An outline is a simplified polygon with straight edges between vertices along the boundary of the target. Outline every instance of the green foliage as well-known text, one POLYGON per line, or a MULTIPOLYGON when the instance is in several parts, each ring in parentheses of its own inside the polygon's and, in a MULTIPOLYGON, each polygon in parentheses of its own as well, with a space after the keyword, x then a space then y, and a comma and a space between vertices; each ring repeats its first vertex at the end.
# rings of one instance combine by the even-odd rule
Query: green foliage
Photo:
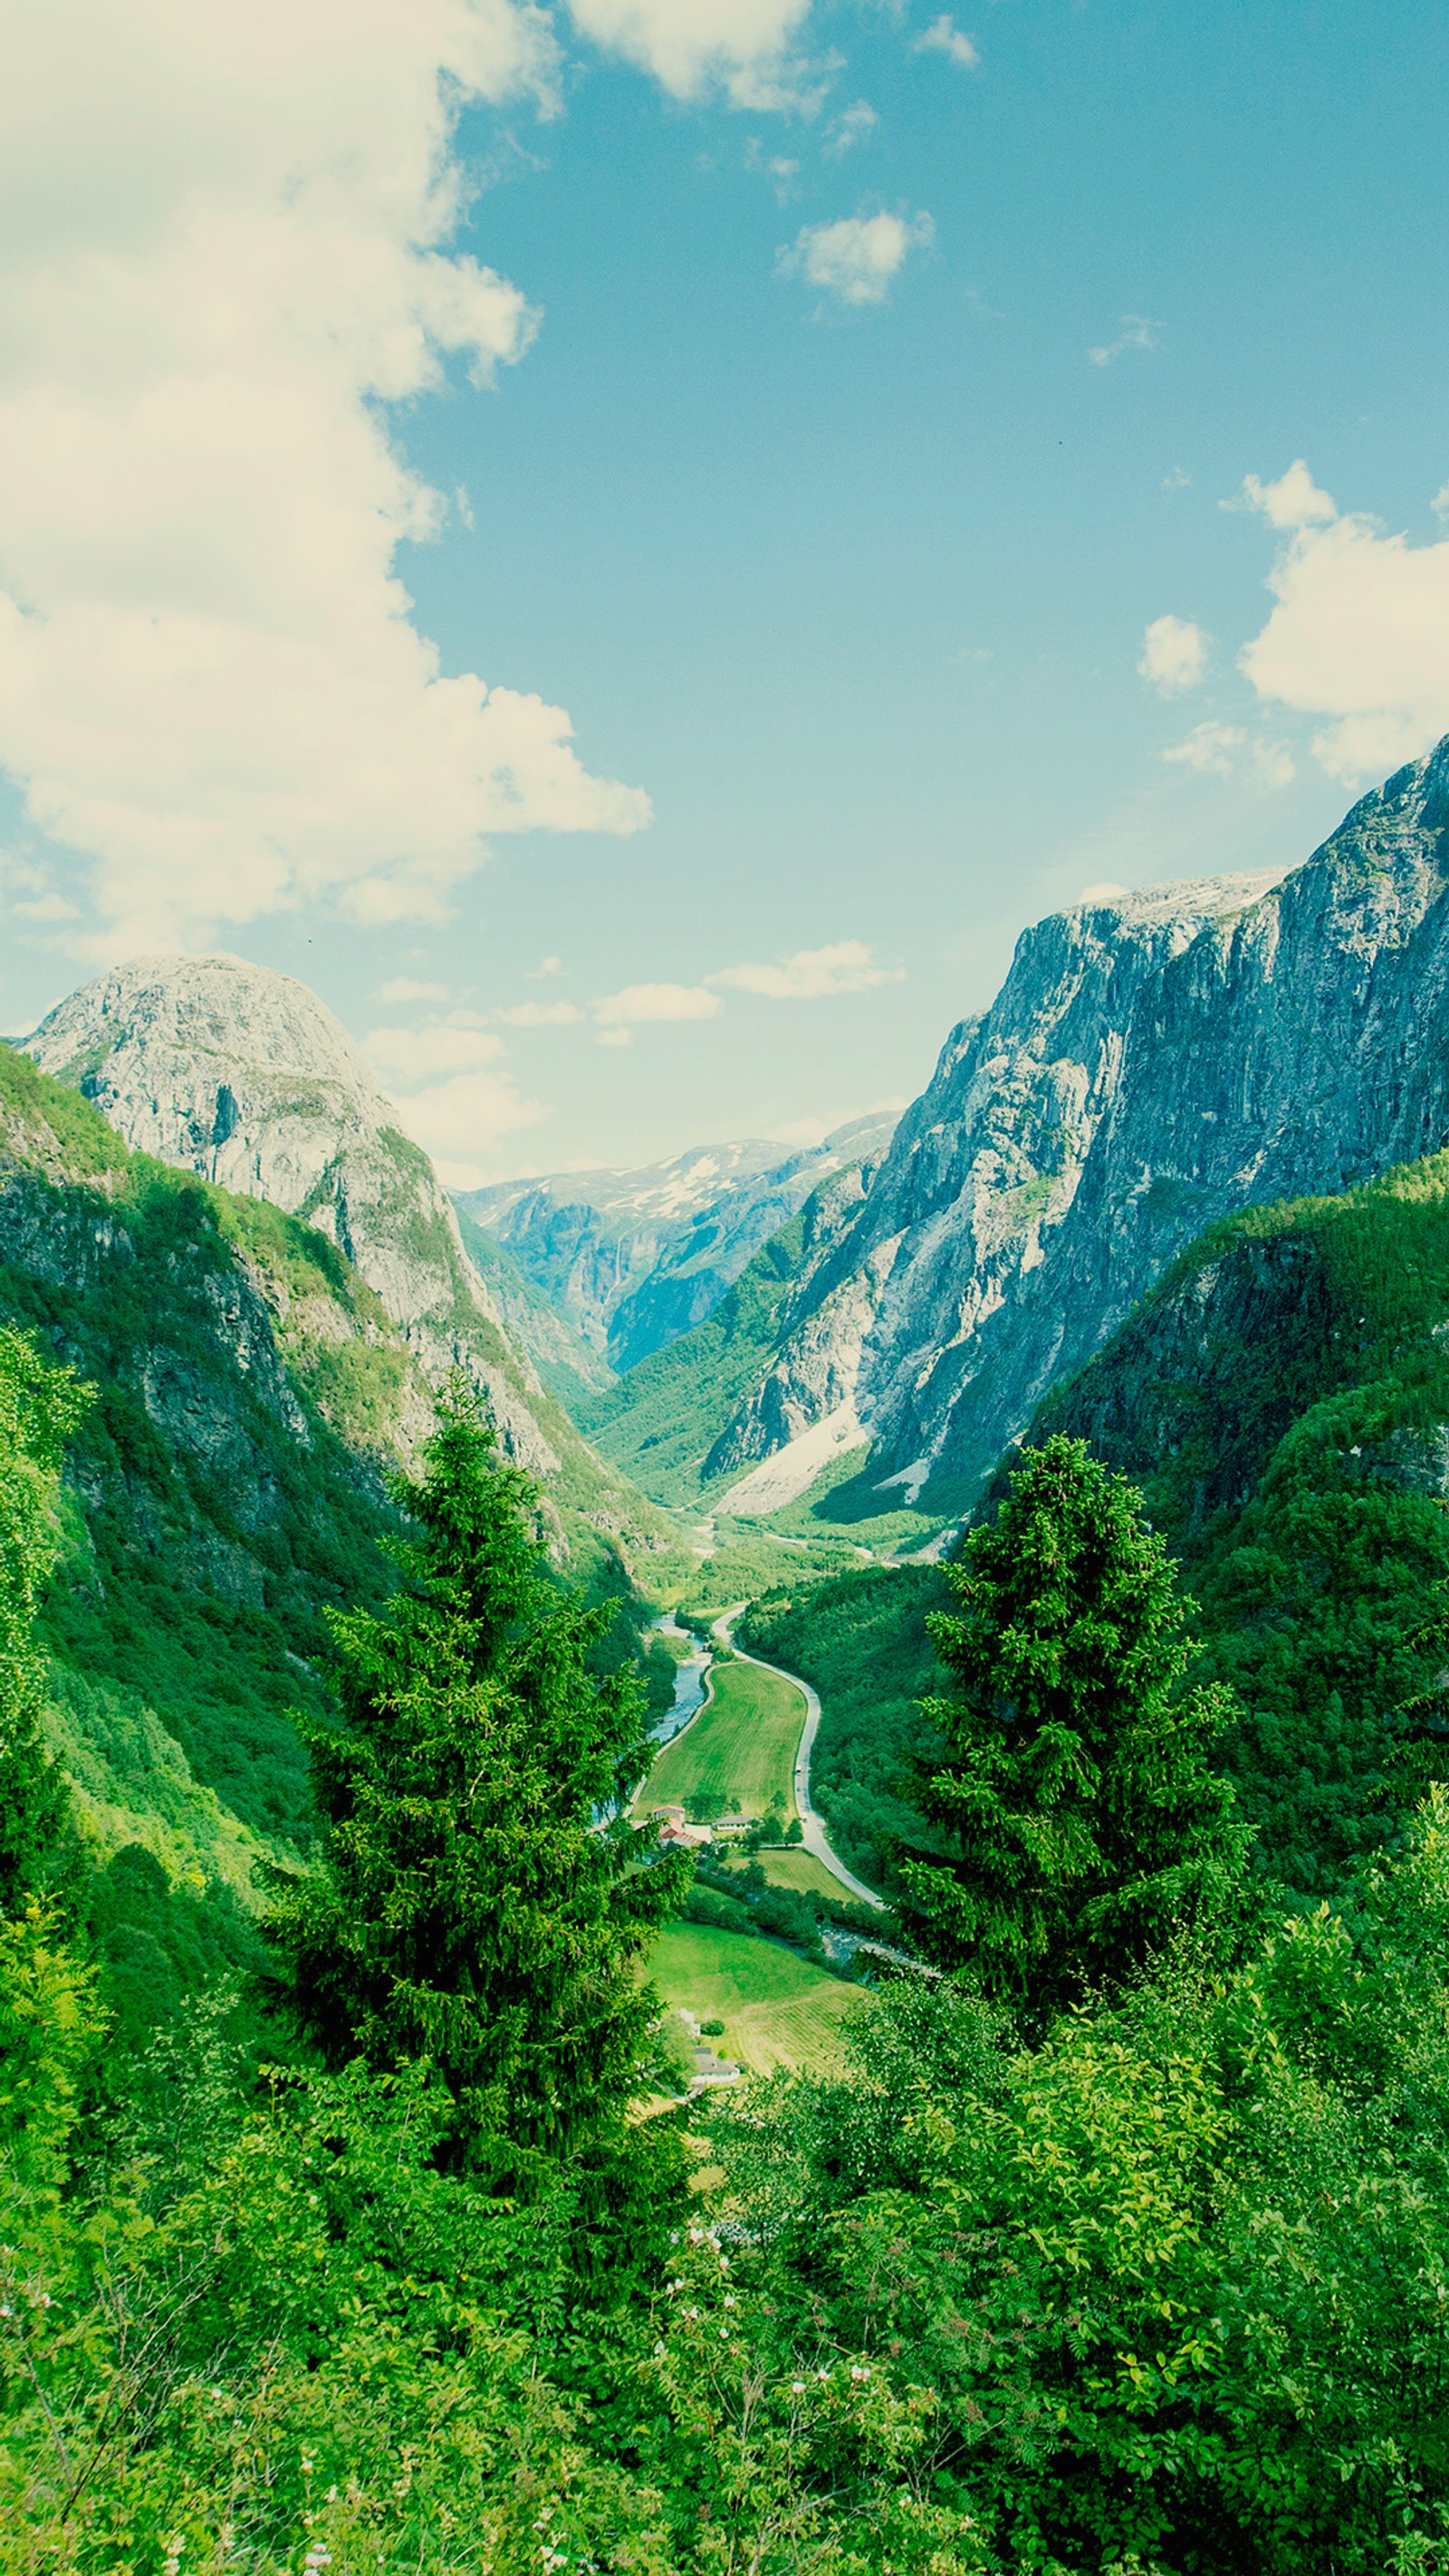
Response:
POLYGON ((72 1844, 64 1788, 47 1755, 39 1722, 44 1668, 32 1640, 40 1591, 56 1557, 53 1515, 62 1450, 86 1411, 87 1394, 70 1373, 45 1362, 26 1336, 0 1326, 0 1912, 14 1912, 21 1900, 67 1874, 72 1844))
POLYGON ((268 1935, 283 1964, 289 2005, 332 2065, 360 2056, 381 2069, 423 2059, 437 2069, 453 2102, 452 2153, 500 2190, 536 2193, 559 2165, 618 2176, 624 2118, 659 2005, 633 1973, 650 1933, 679 1906, 689 1877, 688 1859, 651 1854, 620 1815, 651 1757, 631 1672, 595 1683, 583 1663, 608 1614, 581 1608, 540 1581, 535 1490, 521 1472, 501 1465, 461 1379, 445 1402, 421 1480, 398 1487, 418 1536, 403 1551, 408 1580, 385 1611, 336 1616, 344 1729, 308 1724, 318 1804, 328 1826, 323 1870, 290 1882, 280 1874, 268 1935))
POLYGON ((958 1694, 929 1700, 925 1712, 945 1741, 944 1759, 919 1766, 915 1791, 923 1814, 946 1838, 947 1855, 904 1860, 902 1920, 927 1957, 973 1974, 989 1995, 1044 2015, 1127 1973, 1184 1922, 1215 1916, 1242 1861, 1242 1834, 1231 1825, 1232 1793, 1205 1758, 1232 1710, 1221 1688, 1182 1691, 1193 1649, 1164 1541, 1142 1522, 1139 1495, 1092 1459, 1085 1445, 1058 1434, 1024 1456, 996 1522, 973 1529, 946 1577, 961 1615, 933 1614, 929 1630, 958 1694))
POLYGON ((893 1853, 907 1834, 919 1837, 919 1824, 896 1791, 910 1755, 927 1751, 938 1740, 920 1717, 920 1702, 939 1685, 940 1667, 926 1627, 929 1614, 947 1606, 950 1596, 940 1567, 911 1565, 897 1569, 863 1569, 819 1586, 772 1591, 753 1601, 737 1632, 748 1649, 808 1679, 821 1697, 822 1719, 811 1758, 811 1796, 826 1818, 833 1846, 851 1868, 873 1886, 887 1890, 895 1884, 893 1853))
POLYGON ((1449 2512, 1444 2390, 1449 2380, 1449 1984, 1449 1802, 1438 1791, 1419 1819, 1404 1859, 1371 1879, 1353 1923, 1321 1912, 1286 1922, 1233 1974, 1217 1975, 1187 1948, 1110 2008, 1064 2015, 1041 2047, 1023 2049, 1002 2016, 951 1986, 897 1985, 850 2031, 851 2080, 717 2107, 714 2131, 763 2249, 737 2286, 780 2348, 811 2328, 833 2350, 854 2346, 884 2395, 909 2392, 920 2412, 913 2481, 965 2520, 990 2568, 1100 2576, 1127 2566, 1200 2576, 1296 2576, 1313 2567, 1359 2576, 1441 2566, 1449 2512))
POLYGON ((809 1221, 808 1206, 764 1245, 710 1315, 687 1334, 636 1364, 610 1391, 579 1404, 579 1424, 607 1458, 662 1504, 677 1507, 698 1503, 710 1478, 706 1460, 734 1408, 752 1387, 774 1347, 780 1315, 798 1273, 809 1221))
POLYGON ((1201 1608, 1204 1677, 1231 1685, 1244 1714, 1221 1748, 1266 1867, 1305 1901, 1341 1894, 1360 1858, 1399 1832, 1437 1758, 1444 1591, 1449 1572, 1442 1427, 1449 1418, 1449 1364, 1441 1334, 1449 1309, 1449 1155, 1437 1155, 1342 1196, 1248 1210, 1187 1251, 1092 1363, 1044 1405, 1033 1436, 1054 1425, 1087 1435, 1099 1454, 1141 1483, 1150 1517, 1182 1555, 1201 1608))

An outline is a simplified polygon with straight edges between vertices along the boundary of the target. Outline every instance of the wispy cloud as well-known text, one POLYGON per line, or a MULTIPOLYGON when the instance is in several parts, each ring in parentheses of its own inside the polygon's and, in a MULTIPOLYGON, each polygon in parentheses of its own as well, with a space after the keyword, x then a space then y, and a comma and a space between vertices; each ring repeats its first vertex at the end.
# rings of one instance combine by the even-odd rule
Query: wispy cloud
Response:
POLYGON ((577 1004, 562 1000, 552 1003, 527 1001, 498 1011, 493 1015, 499 1023, 520 1028, 537 1028, 577 1024, 586 1016, 577 1004))
POLYGON ((956 27, 951 17, 943 13, 914 38, 910 50, 917 55, 937 51, 961 69, 973 69, 979 66, 980 56, 974 40, 956 27))
POLYGON ((504 1051, 504 1040, 488 1030, 437 1023, 420 1030, 386 1026, 375 1029, 363 1041, 363 1048, 379 1074, 410 1082, 421 1082, 443 1075, 475 1070, 500 1058, 504 1051))
POLYGON ((842 112, 825 131, 821 147, 827 158, 838 158, 869 139, 879 124, 877 111, 862 99, 842 112))
POLYGON ((1123 354, 1136 350, 1151 351, 1159 347, 1158 335, 1164 325, 1141 315, 1125 314, 1121 318, 1119 336, 1109 343, 1094 346, 1088 351, 1089 363, 1100 368, 1107 367, 1123 354))
POLYGON ((594 1001, 593 1013, 603 1043, 619 1046, 628 1044, 634 1027, 648 1023, 695 1022, 715 1017, 722 1007, 718 994, 701 986, 688 986, 670 981, 636 984, 594 1001))
POLYGON ((1199 724, 1183 742, 1164 750, 1160 757, 1167 763, 1180 765, 1201 773, 1212 772, 1228 775, 1235 765, 1235 756, 1244 743, 1245 735, 1241 727, 1214 720, 1208 720, 1199 724))
POLYGON ((854 308, 882 303, 912 249, 929 246, 936 232, 930 215, 921 211, 909 217, 893 212, 880 212, 802 228, 794 244, 780 253, 776 267, 781 275, 798 277, 854 308))
POLYGON ((440 984, 402 977, 390 980, 378 989, 377 999, 386 1004, 397 1005, 412 1003, 446 1003, 450 998, 448 988, 440 984))
POLYGON ((812 950, 803 950, 775 963, 740 965, 720 970, 706 979, 707 983, 777 1000, 811 999, 856 992, 903 979, 904 970, 877 965, 871 949, 859 940, 846 940, 812 950))

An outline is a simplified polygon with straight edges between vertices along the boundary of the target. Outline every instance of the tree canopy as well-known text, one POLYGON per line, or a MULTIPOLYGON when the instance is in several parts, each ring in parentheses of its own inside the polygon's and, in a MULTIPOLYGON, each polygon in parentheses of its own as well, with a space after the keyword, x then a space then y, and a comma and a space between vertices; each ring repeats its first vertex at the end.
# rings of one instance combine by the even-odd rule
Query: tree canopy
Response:
POLYGON ((1225 1690, 1182 1688, 1195 1649, 1165 1542, 1146 1525, 1135 1489, 1094 1460, 1084 1442, 1057 1435, 1022 1456, 997 1519, 972 1530, 946 1578, 961 1610, 932 1614, 927 1625, 958 1690, 923 1703, 944 1751, 919 1763, 913 1801, 937 1831, 942 1850, 903 1858, 904 1916, 919 1947, 945 1967, 968 1968, 995 1999, 1046 2013, 1127 1972, 1182 1922, 1217 1908, 1241 1863, 1245 1836, 1234 1824, 1232 1788, 1208 1766, 1207 1749, 1233 1713, 1225 1690))
POLYGON ((279 1882, 270 1935, 296 2016, 333 2066, 361 2057, 380 2070, 427 2061, 457 2106, 451 2152, 496 2187, 527 2194, 547 2173, 605 2150, 635 2093, 660 2004, 637 1970, 649 1936, 682 1902, 691 1869, 686 1855, 662 1856, 623 1814, 650 1759, 633 1671, 593 1679, 584 1659, 611 1614, 562 1595, 545 1576, 534 1486, 498 1456, 474 1397, 455 1383, 418 1477, 396 1488, 414 1532, 401 1546, 404 1582, 384 1611, 335 1617, 343 1724, 306 1726, 326 1841, 321 1870, 279 1882))
POLYGON ((54 1516, 58 1472, 64 1446, 86 1409, 91 1394, 69 1372, 46 1361, 27 1337, 10 1327, 0 1327, 0 1912, 13 1913, 27 1894, 55 1884, 64 1874, 74 1845, 65 1786, 47 1757, 39 1728, 44 1666, 31 1641, 41 1589, 57 1557, 54 1516))

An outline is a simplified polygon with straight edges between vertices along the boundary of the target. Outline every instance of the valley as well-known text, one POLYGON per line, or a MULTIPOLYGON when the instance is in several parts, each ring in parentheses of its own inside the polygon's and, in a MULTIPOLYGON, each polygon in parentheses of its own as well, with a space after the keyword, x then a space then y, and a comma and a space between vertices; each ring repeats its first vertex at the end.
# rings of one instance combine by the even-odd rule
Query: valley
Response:
MULTIPOLYGON (((204 2389, 227 2388, 238 2319, 269 2298, 279 2209, 327 2205, 296 2329, 257 2307, 251 2356, 296 2333, 294 2415, 359 2372, 348 2318, 414 2376, 384 2402, 432 2460, 450 2413, 432 2373, 558 2366, 539 2281, 606 2392, 616 2337, 675 2442, 700 2322, 727 2354, 741 2304, 792 2404, 834 2370, 889 2382, 902 2425, 954 2407, 951 2459, 997 2461, 997 2421, 1035 2418, 1073 2361, 1087 2267, 1105 2353, 1148 2349, 1164 2277, 1190 2343, 1140 2406, 1162 2457, 1184 2402, 1241 2411, 1252 2461, 1295 2443, 1305 2373, 1318 2389, 1298 2473, 1324 2531, 1344 2508, 1318 2477, 1322 2425, 1377 2411, 1394 2439, 1432 2444, 1402 2393, 1435 2340, 1404 2281, 1439 2277, 1444 1907, 1449 1334, 1449 745, 1387 782, 1296 872, 1095 901, 1026 931, 998 1001, 950 1034, 929 1087, 899 1121, 856 1121, 793 1157, 753 1145, 452 1203, 337 1024, 293 981, 229 959, 144 959, 81 988, 0 1069, 0 1531, 0 1692, 21 1717, 0 1745, 0 1856, 30 1908, 0 1923, 0 2019, 16 2062, 39 2045, 75 2164, 44 2205, 85 2214, 62 2282, 25 2179, 9 2218, 63 2323, 44 2366, 83 2415, 115 2295, 90 2249, 125 2241, 136 2285, 203 2239, 236 2265, 195 2335, 204 2389), (1335 2419, 1338 2332, 1308 2331, 1262 2246, 1276 2226, 1359 2316, 1352 2395, 1335 2419), (83 2122, 129 2121, 148 2216, 124 2226, 83 2122), (1212 2321, 1266 2303, 1294 2373, 1290 2406, 1259 2351, 1212 2321), (40 1860, 24 1801, 58 1801, 40 1860), (59 1450, 43 1425, 72 1388, 75 1420, 59 1450), (406 2310, 444 2284, 419 2340, 406 2310)), ((1080 2391, 1072 2479, 1001 2448, 1002 2530, 1028 2478, 1069 2525, 1108 2420, 1080 2391)), ((593 2531, 640 2489, 600 2403, 570 2387, 571 2420, 609 2472, 593 2531)), ((868 2517, 892 2512, 858 2427, 848 2471, 868 2517)), ((812 2452, 812 2515, 842 2472, 812 2452)), ((344 2469, 354 2432, 305 2434, 344 2469)), ((693 2513, 698 2469, 664 2468, 693 2513)))

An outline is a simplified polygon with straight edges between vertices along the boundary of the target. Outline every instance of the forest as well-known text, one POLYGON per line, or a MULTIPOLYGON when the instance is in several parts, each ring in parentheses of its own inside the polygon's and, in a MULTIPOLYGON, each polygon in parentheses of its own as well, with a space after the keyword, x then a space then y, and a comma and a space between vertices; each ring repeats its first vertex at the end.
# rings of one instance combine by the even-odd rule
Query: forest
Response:
POLYGON ((627 1813, 649 1760, 644 1695, 628 1662, 599 1668, 609 1606, 573 1595, 548 1572, 531 1481, 503 1460, 461 1380, 394 1512, 395 1589, 379 1604, 328 1610, 330 1698, 301 1715, 318 1831, 307 1857, 273 1866, 259 1935, 240 1914, 230 1947, 200 1906, 194 1958, 171 1951, 168 2005, 127 2029, 123 1887, 94 1861, 40 1727, 48 1669, 35 1630, 57 1544, 57 1471, 87 1419, 87 1387, 15 1328, 0 1336, 1 2287, 0 2565, 11 2571, 632 2570, 864 2576, 1441 2569, 1449 2539, 1443 2376, 1449 2360, 1449 1800, 1427 1781, 1372 1850, 1335 1862, 1335 1898, 1294 1899, 1224 1752, 1244 1727, 1231 1681, 1193 1632, 1174 1560, 1131 1485, 1060 1428, 1022 1451, 956 1557, 914 1590, 922 1732, 897 1791, 896 1914, 914 1960, 847 2023, 845 2066, 681 2102, 646 1971, 651 1940, 688 1902, 691 1865, 627 1813))

